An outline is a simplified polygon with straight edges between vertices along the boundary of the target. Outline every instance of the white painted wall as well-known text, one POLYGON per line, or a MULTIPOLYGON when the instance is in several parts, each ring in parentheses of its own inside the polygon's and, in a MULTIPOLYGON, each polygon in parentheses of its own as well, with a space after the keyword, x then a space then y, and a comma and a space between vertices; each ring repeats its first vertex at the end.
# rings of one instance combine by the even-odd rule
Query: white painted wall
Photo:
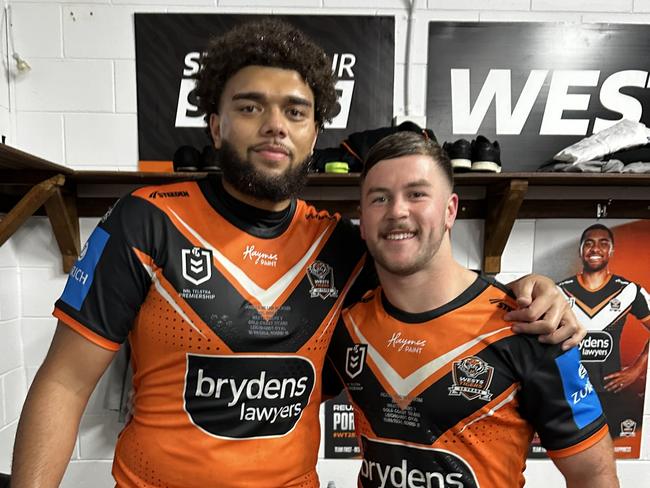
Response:
MULTIPOLYGON (((0 73, 0 134, 6 134, 13 145, 52 161, 80 169, 136 169, 137 145, 133 12, 190 12, 396 15, 395 115, 405 114, 403 86, 407 0, 147 0, 88 0, 80 2, 13 0, 5 3, 11 7, 14 48, 32 65, 32 72, 18 76, 10 62, 0 73)), ((27 387, 45 354, 56 322, 50 316, 54 300, 62 290, 66 279, 61 272, 61 260, 47 219, 34 217, 0 248, 0 472, 8 472, 17 418, 27 387)), ((414 0, 416 8, 412 38, 414 45, 426 46, 428 20, 617 22, 650 24, 650 0, 414 0)), ((113 487, 110 475, 112 449, 118 430, 116 415, 105 408, 112 406, 115 383, 106 377, 94 395, 83 420, 73 458, 65 477, 63 487, 113 487)), ((538 221, 521 219, 516 224, 504 256, 502 279, 506 281, 532 271, 538 221)), ((454 257, 470 268, 480 267, 483 223, 479 221, 460 221, 453 231, 454 257)), ((426 49, 414 49, 410 71, 410 116, 425 115, 426 49)), ((650 429, 646 429, 641 460, 618 463, 623 488, 650 486, 650 429)), ((323 461, 318 465, 322 481, 335 480, 337 487, 353 487, 358 461, 323 461)), ((548 461, 529 462, 527 487, 562 486, 561 477, 548 461)), ((96 219, 81 219, 82 241, 89 235, 96 219)), ((650 425, 650 401, 646 401, 646 426, 650 425)), ((4 31, 0 37, 3 53, 7 53, 4 31)))

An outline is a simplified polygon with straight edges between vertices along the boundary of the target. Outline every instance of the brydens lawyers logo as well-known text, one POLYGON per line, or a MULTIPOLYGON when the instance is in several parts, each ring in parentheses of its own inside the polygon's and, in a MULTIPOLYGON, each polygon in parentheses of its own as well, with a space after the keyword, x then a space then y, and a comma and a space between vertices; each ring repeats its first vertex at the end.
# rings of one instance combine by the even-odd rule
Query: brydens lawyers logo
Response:
POLYGON ((406 446, 396 442, 390 442, 374 441, 362 436, 361 441, 364 454, 360 469, 359 485, 365 488, 479 488, 478 480, 469 462, 458 454, 443 449, 429 448, 422 446, 406 446))
POLYGON ((312 298, 321 297, 323 300, 329 297, 338 298, 338 291, 334 284, 333 268, 322 261, 314 261, 307 269, 307 275, 311 285, 310 296, 312 298))
POLYGON ((473 400, 477 398, 489 402, 492 398, 492 394, 489 390, 494 371, 494 368, 480 358, 475 356, 469 356, 453 363, 452 375, 454 383, 449 389, 449 396, 463 396, 468 400, 473 400))
POLYGON ((581 360, 584 362, 603 362, 609 358, 613 348, 613 338, 607 331, 590 331, 580 343, 579 348, 581 355, 581 360))
POLYGON ((184 408, 193 424, 206 434, 222 438, 247 439, 285 436, 294 428, 309 403, 315 385, 315 367, 307 358, 296 356, 262 356, 248 355, 214 356, 187 354, 184 400, 184 408))
POLYGON ((182 249, 182 274, 184 278, 195 285, 199 285, 209 280, 211 276, 211 268, 212 258, 211 251, 197 247, 190 249, 182 249))
POLYGON ((367 349, 367 345, 363 344, 356 344, 352 347, 348 347, 346 351, 346 357, 345 370, 351 380, 361 373, 363 369, 367 349))

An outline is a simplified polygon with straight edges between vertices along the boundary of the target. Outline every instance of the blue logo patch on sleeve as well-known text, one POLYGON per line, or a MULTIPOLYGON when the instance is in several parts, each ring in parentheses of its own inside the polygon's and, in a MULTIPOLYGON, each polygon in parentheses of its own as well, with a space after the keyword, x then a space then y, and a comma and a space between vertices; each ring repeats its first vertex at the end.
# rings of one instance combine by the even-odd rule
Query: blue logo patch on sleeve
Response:
POLYGON ((597 395, 591 383, 586 369, 580 362, 580 354, 578 348, 573 348, 555 359, 557 365, 559 370, 564 390, 565 398, 571 408, 576 425, 581 429, 596 420, 602 413, 602 408, 597 395))
POLYGON ((65 288, 61 297, 62 301, 79 311, 88 293, 93 281, 94 273, 97 264, 103 252, 110 235, 103 229, 97 226, 84 246, 78 259, 75 263, 69 275, 65 288))

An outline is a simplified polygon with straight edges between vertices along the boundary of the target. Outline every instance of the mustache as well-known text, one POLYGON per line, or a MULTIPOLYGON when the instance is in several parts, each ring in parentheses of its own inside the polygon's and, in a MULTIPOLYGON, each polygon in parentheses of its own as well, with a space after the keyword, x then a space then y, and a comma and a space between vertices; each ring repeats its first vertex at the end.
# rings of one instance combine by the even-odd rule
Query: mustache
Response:
POLYGON ((293 157, 293 151, 283 143, 274 141, 270 141, 258 144, 249 147, 247 151, 259 151, 271 146, 274 148, 279 148, 284 152, 291 157, 293 157))

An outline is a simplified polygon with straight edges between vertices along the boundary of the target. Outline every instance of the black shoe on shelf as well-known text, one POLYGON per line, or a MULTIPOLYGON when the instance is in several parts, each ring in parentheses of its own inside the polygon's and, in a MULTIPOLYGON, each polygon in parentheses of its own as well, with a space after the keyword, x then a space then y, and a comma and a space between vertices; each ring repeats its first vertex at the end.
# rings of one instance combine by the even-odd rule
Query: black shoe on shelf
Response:
POLYGON ((498 141, 490 142, 486 137, 479 135, 476 139, 472 141, 472 157, 471 170, 474 172, 487 172, 500 173, 501 171, 500 148, 498 141))
POLYGON ((202 164, 202 171, 213 172, 219 171, 218 157, 216 149, 211 145, 205 145, 201 154, 202 164))
POLYGON ((448 155, 449 156, 454 173, 466 172, 472 170, 472 148, 470 142, 464 139, 460 139, 452 143, 446 142, 443 144, 443 148, 448 155))
POLYGON ((202 165, 201 154, 196 147, 185 145, 179 147, 174 154, 173 159, 173 167, 175 172, 194 172, 199 171, 202 165))

